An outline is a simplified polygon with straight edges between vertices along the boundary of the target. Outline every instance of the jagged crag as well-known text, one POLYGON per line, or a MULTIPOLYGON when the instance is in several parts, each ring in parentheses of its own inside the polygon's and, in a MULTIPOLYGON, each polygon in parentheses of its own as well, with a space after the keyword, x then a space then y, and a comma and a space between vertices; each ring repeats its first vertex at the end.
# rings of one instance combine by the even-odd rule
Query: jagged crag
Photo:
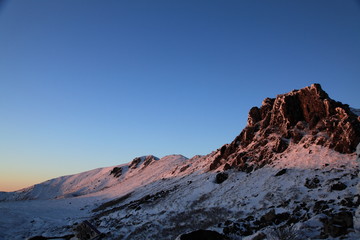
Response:
POLYGON ((235 168, 247 172, 260 167, 277 159, 277 155, 285 151, 290 144, 302 144, 305 148, 312 144, 322 145, 341 153, 353 153, 360 141, 360 118, 351 111, 348 105, 332 100, 319 84, 314 84, 309 87, 279 95, 275 98, 265 98, 260 108, 256 107, 250 108, 247 125, 243 131, 236 137, 232 143, 222 146, 218 151, 215 158, 210 166, 210 170, 235 168))

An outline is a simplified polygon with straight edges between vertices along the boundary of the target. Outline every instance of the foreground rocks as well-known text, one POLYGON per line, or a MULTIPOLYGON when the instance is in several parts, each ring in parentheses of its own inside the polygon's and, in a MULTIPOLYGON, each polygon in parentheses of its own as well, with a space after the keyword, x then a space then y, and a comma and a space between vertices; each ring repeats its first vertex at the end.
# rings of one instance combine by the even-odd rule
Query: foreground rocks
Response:
POLYGON ((333 214, 331 215, 327 218, 323 220, 324 222, 324 233, 325 237, 331 236, 332 237, 338 237, 347 234, 349 230, 353 228, 353 216, 351 212, 338 212, 340 213, 333 214))

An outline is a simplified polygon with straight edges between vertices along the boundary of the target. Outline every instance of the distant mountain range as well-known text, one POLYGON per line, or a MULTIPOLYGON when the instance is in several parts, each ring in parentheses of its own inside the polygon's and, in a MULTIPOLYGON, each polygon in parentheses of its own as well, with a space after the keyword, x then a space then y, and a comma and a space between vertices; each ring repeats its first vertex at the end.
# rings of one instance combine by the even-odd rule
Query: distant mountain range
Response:
POLYGON ((189 159, 181 155, 170 155, 160 159, 152 155, 135 158, 131 163, 110 167, 97 169, 78 174, 57 178, 11 193, 0 192, 0 239, 24 239, 36 236, 46 239, 62 235, 64 239, 92 239, 124 239, 201 239, 246 239, 251 240, 270 239, 360 239, 358 231, 360 224, 356 211, 360 203, 360 196, 357 189, 359 169, 356 160, 360 152, 355 153, 360 141, 360 111, 331 99, 318 83, 307 87, 264 100, 261 106, 250 109, 247 126, 233 141, 204 156, 195 156, 189 159), (93 232, 87 238, 83 231, 93 232))

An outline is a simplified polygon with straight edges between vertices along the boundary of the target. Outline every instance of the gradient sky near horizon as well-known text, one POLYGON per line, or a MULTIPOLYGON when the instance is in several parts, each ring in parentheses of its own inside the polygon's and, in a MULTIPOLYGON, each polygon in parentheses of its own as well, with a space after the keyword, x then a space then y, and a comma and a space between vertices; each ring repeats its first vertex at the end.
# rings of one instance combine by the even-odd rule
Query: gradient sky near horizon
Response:
POLYGON ((360 1, 321 0, 281 1, 276 0, 222 1, 200 1, 94 0, 13 0, 0 2, 0 191, 16 190, 51 178, 80 172, 100 167, 116 165, 131 161, 135 157, 150 154, 160 157, 170 154, 182 154, 188 157, 198 154, 206 154, 233 140, 245 126, 249 109, 253 106, 260 106, 263 99, 304 87, 316 82, 321 84, 330 97, 360 109, 360 1))

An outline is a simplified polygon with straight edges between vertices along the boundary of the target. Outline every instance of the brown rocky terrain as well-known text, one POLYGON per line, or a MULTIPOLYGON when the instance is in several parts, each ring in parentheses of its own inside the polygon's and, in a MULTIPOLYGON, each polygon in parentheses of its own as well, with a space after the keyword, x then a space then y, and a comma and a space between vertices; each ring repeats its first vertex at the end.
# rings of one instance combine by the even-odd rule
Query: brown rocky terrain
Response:
POLYGON ((221 167, 225 170, 231 168, 238 168, 239 170, 248 171, 258 168, 277 159, 277 155, 285 151, 290 144, 302 144, 305 148, 312 144, 321 145, 327 147, 341 153, 353 153, 360 141, 360 118, 351 111, 348 105, 336 101, 330 98, 327 93, 323 90, 319 84, 314 84, 299 90, 294 90, 288 93, 279 95, 275 98, 268 98, 264 99, 260 108, 256 107, 251 108, 249 112, 247 125, 241 133, 236 137, 232 143, 222 146, 210 166, 210 171, 221 167))

